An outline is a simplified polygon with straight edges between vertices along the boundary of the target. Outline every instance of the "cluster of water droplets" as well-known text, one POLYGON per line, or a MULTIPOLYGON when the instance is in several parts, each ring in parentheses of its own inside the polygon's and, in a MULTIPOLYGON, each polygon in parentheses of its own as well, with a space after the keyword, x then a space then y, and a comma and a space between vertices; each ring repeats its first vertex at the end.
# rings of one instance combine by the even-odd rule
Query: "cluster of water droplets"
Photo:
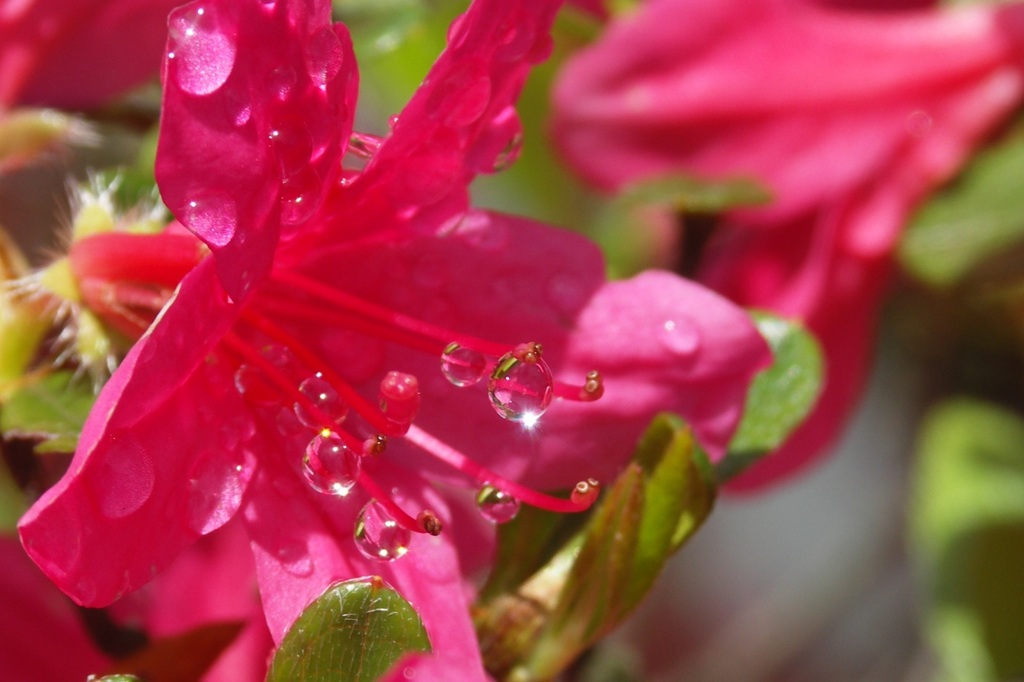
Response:
POLYGON ((475 385, 487 377, 487 393, 491 404, 497 414, 505 419, 533 426, 550 405, 554 396, 554 380, 550 369, 543 357, 541 345, 533 343, 521 344, 492 362, 480 351, 452 342, 444 350, 440 358, 442 374, 456 387, 465 387, 475 385))

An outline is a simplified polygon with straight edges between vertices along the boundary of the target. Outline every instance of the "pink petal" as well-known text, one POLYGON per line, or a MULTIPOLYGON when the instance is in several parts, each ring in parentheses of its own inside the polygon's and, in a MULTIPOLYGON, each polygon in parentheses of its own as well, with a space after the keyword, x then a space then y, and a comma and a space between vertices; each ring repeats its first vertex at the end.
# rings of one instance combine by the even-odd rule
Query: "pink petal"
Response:
POLYGON ((91 108, 101 105, 157 74, 166 33, 166 16, 180 2, 173 0, 6 0, 0 11, 0 105, 28 104, 69 108, 91 108))
MULTIPOLYGON (((628 459, 643 428, 661 410, 677 410, 691 423, 704 444, 717 458, 737 423, 749 379, 769 360, 768 348, 744 312, 713 292, 669 273, 652 272, 626 282, 604 283, 604 263, 595 247, 579 235, 509 216, 473 213, 443 238, 419 236, 403 241, 343 245, 321 254, 308 271, 341 289, 458 332, 506 344, 534 341, 543 343, 545 357, 560 380, 581 385, 587 371, 598 369, 605 379, 606 395, 594 403, 555 402, 533 433, 496 416, 482 386, 455 389, 440 373, 438 357, 411 353, 401 346, 354 340, 342 334, 321 337, 340 373, 363 386, 364 395, 376 395, 375 383, 390 369, 417 375, 424 400, 416 424, 484 464, 511 476, 527 475, 534 484, 552 488, 594 475, 607 479, 628 459)), ((409 466, 443 473, 400 441, 389 444, 389 454, 409 451, 409 466)))
POLYGON ((110 662, 90 640, 75 608, 39 571, 32 563, 14 538, 0 537, 0 603, 4 604, 0 616, 0 667, 6 680, 65 680, 84 679, 88 674, 104 672, 110 662), (61 655, 53 655, 57 646, 61 655))
POLYGON ((358 204, 346 217, 349 230, 372 229, 381 214, 391 216, 422 212, 426 207, 451 202, 454 207, 444 209, 448 214, 466 208, 466 187, 478 172, 493 172, 500 158, 518 145, 521 127, 513 106, 532 66, 548 57, 551 49, 550 26, 561 2, 553 0, 476 0, 449 30, 449 44, 395 123, 391 132, 344 200, 358 204))
POLYGON ((747 174, 767 182, 776 195, 778 211, 787 213, 805 209, 866 177, 883 171, 897 150, 908 148, 932 178, 963 155, 962 138, 948 135, 950 126, 984 127, 995 111, 1002 113, 1020 96, 1021 82, 1013 40, 1002 30, 1020 22, 1015 7, 1000 13, 981 7, 957 12, 861 13, 823 11, 805 3, 776 0, 653 0, 640 11, 610 26, 603 39, 567 63, 555 89, 555 138, 568 159, 586 177, 604 187, 616 187, 645 176, 681 171, 719 176, 747 174), (973 120, 950 120, 949 109, 973 100, 973 120))
POLYGON ((210 259, 185 278, 177 295, 148 335, 137 344, 105 387, 87 421, 69 471, 58 484, 46 492, 21 520, 18 528, 27 551, 49 577, 79 604, 101 607, 144 584, 196 538, 224 524, 239 506, 251 473, 251 417, 233 386, 231 370, 208 358, 212 348, 234 319, 217 284, 210 259))
POLYGON ((170 34, 164 77, 165 91, 156 172, 163 199, 178 219, 213 249, 225 288, 236 298, 268 273, 281 229, 295 229, 313 215, 340 174, 340 163, 351 129, 357 82, 354 57, 346 28, 331 25, 329 1, 282 0, 276 3, 237 2, 233 0, 202 0, 177 9, 169 18, 170 34))
MULTIPOLYGON (((378 574, 412 603, 425 624, 435 656, 469 670, 482 669, 459 565, 448 531, 437 537, 414 533, 408 553, 391 564, 367 560, 355 548, 353 533, 355 518, 367 498, 358 491, 344 499, 323 495, 303 486, 292 472, 279 465, 277 473, 257 475, 245 516, 250 534, 265 611, 274 638, 278 643, 304 608, 334 582, 378 574)), ((371 475, 387 489, 399 485, 399 503, 414 515, 417 509, 429 508, 446 522, 450 519, 444 502, 423 481, 410 472, 390 473, 378 466, 371 475)))
POLYGON ((452 682, 488 682, 493 679, 481 670, 468 669, 455 661, 442 659, 435 656, 420 654, 409 654, 398 661, 384 677, 380 678, 382 682, 406 682, 410 680, 444 680, 452 682))

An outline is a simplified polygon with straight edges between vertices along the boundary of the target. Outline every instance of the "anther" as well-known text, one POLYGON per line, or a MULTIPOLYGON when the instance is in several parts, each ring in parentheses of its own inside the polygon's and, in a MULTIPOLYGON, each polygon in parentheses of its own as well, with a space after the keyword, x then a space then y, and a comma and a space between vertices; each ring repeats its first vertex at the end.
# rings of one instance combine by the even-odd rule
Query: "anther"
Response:
POLYGON ((591 506, 596 500, 600 492, 600 483, 596 480, 592 478, 577 483, 570 496, 572 502, 586 508, 591 506))
POLYGON ((439 518, 431 510, 422 510, 417 516, 417 520, 423 530, 432 536, 439 536, 443 529, 443 525, 439 518))
POLYGON ((385 451, 387 444, 387 437, 381 434, 379 434, 371 438, 366 439, 363 444, 363 456, 379 456, 385 451))
POLYGON ((543 353, 543 348, 541 344, 534 342, 518 344, 512 351, 512 356, 523 363, 534 364, 540 361, 543 353))

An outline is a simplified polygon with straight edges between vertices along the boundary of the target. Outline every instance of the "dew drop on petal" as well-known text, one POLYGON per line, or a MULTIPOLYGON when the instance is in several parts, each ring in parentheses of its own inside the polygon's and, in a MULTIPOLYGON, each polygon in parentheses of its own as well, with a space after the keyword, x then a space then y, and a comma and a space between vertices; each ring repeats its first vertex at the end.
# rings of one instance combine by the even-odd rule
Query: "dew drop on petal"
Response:
POLYGON ((462 346, 457 343, 451 343, 444 350, 441 356, 441 371, 450 383, 459 387, 469 386, 478 383, 483 377, 487 369, 487 359, 481 352, 462 346))
POLYGON ((692 356, 699 350, 701 342, 700 331, 693 321, 684 317, 665 321, 659 333, 659 340, 664 348, 679 356, 684 357, 692 356))
POLYGON ((311 575, 313 571, 313 561, 305 544, 298 541, 280 547, 276 552, 276 558, 283 568, 288 572, 299 577, 305 577, 311 575))
POLYGON ((280 193, 282 223, 289 225, 294 225, 304 222, 313 215, 317 207, 320 190, 320 181, 315 171, 308 167, 302 171, 285 179, 282 183, 280 193))
POLYGON ((325 27, 308 38, 305 44, 305 52, 306 64, 314 86, 325 86, 337 76, 341 69, 344 61, 344 52, 340 40, 332 27, 325 27))
POLYGON ((272 129, 268 135, 268 140, 280 167, 282 173, 285 177, 294 175, 305 169, 309 165, 313 150, 313 142, 308 130, 302 121, 297 119, 279 121, 272 129))
POLYGON ((535 361, 525 361, 517 357, 514 351, 506 354, 499 359, 488 381, 488 393, 492 406, 501 417, 509 420, 523 422, 532 426, 549 406, 553 398, 553 379, 550 369, 544 360, 538 357, 535 361))
POLYGON ((341 423, 346 417, 348 413, 348 407, 328 381, 319 373, 302 381, 299 386, 299 391, 316 407, 333 420, 334 424, 323 424, 312 411, 300 403, 295 403, 294 408, 295 414, 299 421, 306 426, 317 430, 341 423))
POLYGON ((275 69, 268 75, 267 82, 267 94, 281 101, 287 100, 290 96, 297 82, 297 76, 295 71, 290 67, 286 66, 282 66, 275 69))
POLYGON ((223 526, 235 513, 240 505, 245 488, 246 472, 241 462, 219 451, 205 453, 197 460, 190 473, 187 515, 186 521, 190 529, 201 535, 205 535, 223 526))
POLYGON ((184 225, 189 228, 211 247, 222 247, 228 244, 235 236, 237 228, 237 206, 235 200, 225 193, 216 192, 212 194, 197 196, 188 201, 179 217, 184 225))
POLYGON ((361 466, 360 456, 347 447, 341 437, 334 433, 320 433, 307 444, 302 463, 303 474, 311 487, 321 493, 340 496, 347 496, 358 480, 361 466))
POLYGON ((186 92, 199 96, 211 94, 225 84, 235 64, 236 47, 232 39, 220 26, 213 6, 200 6, 190 4, 173 11, 168 18, 168 68, 176 83, 186 92))
POLYGON ((375 500, 371 500, 361 510, 356 520, 354 531, 355 544, 362 555, 370 559, 385 562, 394 561, 407 553, 411 539, 411 531, 399 524, 383 506, 375 500))
POLYGON ((520 508, 520 501, 503 490, 490 485, 483 485, 476 497, 476 502, 481 515, 489 521, 499 524, 506 523, 514 519, 520 508))

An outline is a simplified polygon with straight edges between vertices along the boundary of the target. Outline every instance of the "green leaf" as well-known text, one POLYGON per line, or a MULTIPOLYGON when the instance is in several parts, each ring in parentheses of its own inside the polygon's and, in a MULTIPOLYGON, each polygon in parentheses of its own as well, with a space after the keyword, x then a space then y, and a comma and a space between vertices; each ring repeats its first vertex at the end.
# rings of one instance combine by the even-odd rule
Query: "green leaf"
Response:
POLYGON ((800 324, 765 312, 752 312, 753 319, 773 351, 773 364, 755 378, 747 397, 743 418, 728 448, 726 457, 715 466, 719 482, 724 482, 735 476, 762 457, 779 447, 793 430, 800 425, 816 403, 824 378, 824 364, 820 346, 812 335, 800 324))
POLYGON ((616 202, 623 206, 669 206, 681 212, 700 213, 716 213, 735 208, 767 204, 773 197, 767 189, 753 178, 739 177, 715 180, 674 173, 643 180, 626 187, 616 198, 616 202))
POLYGON ((379 577, 341 582, 332 586, 306 608, 289 630, 274 657, 267 679, 271 682, 290 682, 296 680, 311 682, 337 680, 343 678, 352 682, 371 682, 383 674, 403 655, 410 652, 429 652, 431 648, 424 626, 414 608, 379 577))
POLYGON ((88 381, 76 379, 71 372, 57 372, 42 377, 34 382, 23 386, 12 393, 0 413, 0 427, 6 436, 41 438, 43 442, 36 447, 37 452, 70 452, 74 450, 84 422, 95 400, 92 386, 88 381))
POLYGON ((25 496, 17 485, 6 463, 0 459, 0 534, 11 534, 15 532, 17 523, 27 507, 25 496))
POLYGON ((624 620, 650 589, 668 557, 690 537, 709 514, 716 494, 710 466, 687 429, 677 417, 665 415, 656 418, 640 443, 634 460, 602 496, 584 530, 565 545, 545 566, 519 587, 516 593, 499 596, 475 610, 477 626, 488 669, 497 676, 520 680, 545 680, 553 678, 587 648, 624 620))
POLYGON ((902 265, 921 280, 935 287, 944 288, 953 286, 988 259, 1011 247, 1024 245, 1024 195, 1019 186, 1019 169, 1024 163, 1024 134, 1016 134, 975 157, 956 183, 934 197, 919 210, 904 233, 898 252, 902 265))
POLYGON ((927 416, 920 438, 911 518, 914 558, 925 578, 927 600, 925 618, 926 631, 943 664, 949 680, 963 682, 1016 678, 1024 674, 1024 622, 1024 583, 1021 579, 1021 558, 1024 554, 1024 419, 998 406, 962 398, 938 406, 927 416))

